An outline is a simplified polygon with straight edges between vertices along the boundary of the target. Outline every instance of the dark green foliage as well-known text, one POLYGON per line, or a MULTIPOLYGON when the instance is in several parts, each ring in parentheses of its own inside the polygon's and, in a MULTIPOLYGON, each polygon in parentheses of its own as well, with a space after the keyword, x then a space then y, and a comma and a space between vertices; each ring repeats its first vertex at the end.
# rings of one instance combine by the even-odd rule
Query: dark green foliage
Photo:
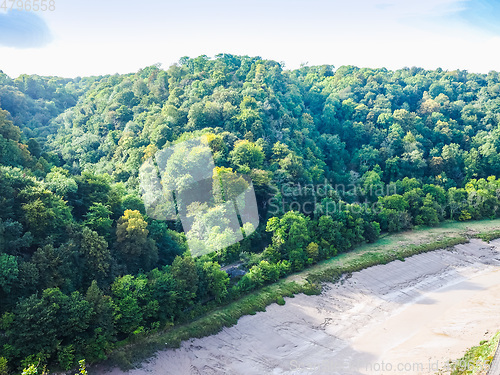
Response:
POLYGON ((50 244, 36 250, 29 263, 33 264, 37 276, 36 283, 40 291, 48 288, 59 288, 66 291, 74 290, 74 269, 75 249, 70 245, 62 245, 56 248, 50 244))
POLYGON ((183 309, 192 305, 199 287, 199 277, 194 260, 191 256, 177 256, 171 266, 170 271, 173 277, 176 281, 177 293, 179 296, 179 302, 183 309))
POLYGON ((89 210, 85 216, 85 225, 89 228, 95 231, 100 235, 104 237, 109 238, 111 234, 111 230, 113 221, 110 217, 112 213, 108 208, 108 207, 101 203, 96 203, 90 206, 89 210))
POLYGON ((155 242, 158 248, 158 263, 161 265, 171 264, 177 255, 182 255, 187 249, 187 247, 183 233, 179 233, 169 229, 167 223, 159 221, 153 220, 148 226, 149 230, 149 235, 155 242))
POLYGON ((44 353, 49 356, 54 355, 60 346, 73 345, 76 351, 82 350, 78 337, 87 330, 90 321, 91 311, 89 304, 77 291, 69 295, 65 295, 58 289, 46 289, 40 296, 34 295, 19 302, 13 311, 15 317, 6 330, 6 339, 16 347, 16 358, 23 358, 34 353, 44 353))
POLYGON ((84 348, 85 358, 90 361, 94 361, 106 359, 106 354, 110 347, 114 337, 115 332, 114 319, 114 310, 112 300, 110 296, 106 296, 99 288, 94 280, 86 293, 85 300, 89 303, 91 310, 91 316, 88 330, 87 331, 90 337, 87 341, 84 348))

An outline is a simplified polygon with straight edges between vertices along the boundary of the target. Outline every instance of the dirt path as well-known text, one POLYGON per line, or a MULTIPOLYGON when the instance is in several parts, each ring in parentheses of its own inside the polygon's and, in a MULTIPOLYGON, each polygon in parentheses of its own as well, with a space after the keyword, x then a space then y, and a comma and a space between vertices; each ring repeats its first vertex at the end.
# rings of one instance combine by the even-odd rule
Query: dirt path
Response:
MULTIPOLYGON (((294 298, 286 298, 286 306, 270 305, 265 312, 241 318, 236 326, 226 328, 216 335, 183 343, 179 349, 163 351, 140 369, 130 371, 131 375, 159 374, 163 375, 220 374, 236 375, 299 374, 430 374, 445 364, 445 360, 460 358, 469 347, 490 336, 500 328, 500 240, 489 245, 474 239, 469 244, 459 245, 452 250, 440 250, 411 257, 404 262, 397 261, 363 270, 337 284, 329 284, 320 296, 299 295, 294 298)), ((123 373, 116 369, 111 374, 118 375, 123 373)))

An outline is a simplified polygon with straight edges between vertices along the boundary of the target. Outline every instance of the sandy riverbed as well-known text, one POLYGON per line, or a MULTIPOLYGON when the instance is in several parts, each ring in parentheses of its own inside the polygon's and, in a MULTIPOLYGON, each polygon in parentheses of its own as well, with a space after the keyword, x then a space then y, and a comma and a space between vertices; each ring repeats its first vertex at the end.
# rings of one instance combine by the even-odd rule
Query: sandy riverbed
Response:
MULTIPOLYGON (((358 272, 338 284, 328 284, 320 296, 299 295, 294 298, 287 298, 285 306, 271 305, 263 312, 241 318, 236 326, 225 329, 216 335, 184 342, 179 349, 162 351, 139 369, 129 371, 129 375, 159 374, 164 375, 218 374, 239 375, 298 374, 432 374, 448 360, 460 358, 466 349, 489 337, 500 328, 500 240, 488 244, 474 239, 469 244, 459 245, 452 250, 441 250, 412 257, 403 262, 397 261, 358 272)), ((121 371, 116 369, 107 375, 122 375, 121 371)))

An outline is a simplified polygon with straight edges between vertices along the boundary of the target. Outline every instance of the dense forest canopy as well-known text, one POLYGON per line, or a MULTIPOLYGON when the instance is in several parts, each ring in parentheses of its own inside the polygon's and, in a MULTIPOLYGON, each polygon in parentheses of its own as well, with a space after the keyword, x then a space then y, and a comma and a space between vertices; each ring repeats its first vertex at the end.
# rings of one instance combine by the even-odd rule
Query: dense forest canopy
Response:
MULTIPOLYGON (((287 70, 279 63, 255 57, 221 54, 214 57, 183 58, 165 71, 155 64, 132 74, 69 79, 23 75, 15 79, 0 75, 0 374, 16 373, 32 364, 45 363, 57 369, 71 369, 83 358, 90 362, 103 360, 118 341, 185 322, 218 305, 314 263, 347 251, 359 243, 376 241, 381 232, 396 232, 417 225, 436 225, 445 219, 462 220, 498 217, 500 177, 500 83, 497 71, 488 74, 408 68, 395 71, 326 65, 287 70), (209 144, 215 165, 214 180, 224 177, 228 191, 244 184, 241 175, 253 182, 260 216, 260 226, 242 241, 202 257, 191 257, 179 220, 160 220, 147 216, 140 189, 139 171, 144 162, 166 147, 203 135, 209 144), (241 260, 246 275, 232 278, 220 266, 241 260)), ((197 226, 214 228, 217 214, 197 215, 197 226)), ((212 241, 222 241, 223 232, 208 233, 212 241)))

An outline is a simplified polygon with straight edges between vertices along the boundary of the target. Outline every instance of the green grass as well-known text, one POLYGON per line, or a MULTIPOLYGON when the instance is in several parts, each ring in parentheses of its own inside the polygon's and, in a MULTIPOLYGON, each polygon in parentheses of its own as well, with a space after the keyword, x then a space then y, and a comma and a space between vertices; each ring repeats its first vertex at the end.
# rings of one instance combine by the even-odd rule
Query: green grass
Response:
POLYGON ((257 313, 273 303, 285 305, 284 297, 293 297, 296 293, 321 294, 321 282, 336 282, 342 275, 358 271, 375 265, 388 263, 395 260, 402 260, 411 256, 468 242, 469 238, 496 233, 500 234, 500 219, 471 222, 445 222, 440 227, 426 228, 417 228, 412 231, 384 236, 374 243, 361 245, 352 251, 321 262, 299 273, 290 276, 273 284, 260 289, 224 306, 218 307, 193 321, 161 332, 147 334, 118 344, 116 349, 110 354, 108 365, 128 369, 153 355, 157 350, 178 347, 182 341, 192 338, 199 338, 219 333, 223 328, 235 325, 240 317, 257 313))
POLYGON ((479 238, 486 242, 489 242, 495 239, 496 239, 500 238, 500 230, 494 230, 486 232, 480 233, 479 233, 474 237, 479 238))
POLYGON ((422 253, 450 247, 460 244, 469 242, 468 238, 464 236, 458 236, 439 240, 425 244, 404 246, 390 249, 390 250, 382 250, 359 252, 353 254, 349 253, 344 257, 338 257, 329 262, 327 267, 323 267, 316 271, 310 271, 306 278, 310 283, 329 282, 336 282, 343 274, 347 274, 361 270, 375 265, 386 264, 395 260, 400 260, 404 261, 405 258, 422 253))
POLYGON ((460 375, 485 375, 488 373, 489 367, 492 361, 496 351, 500 337, 500 332, 499 332, 489 340, 481 341, 480 345, 470 348, 463 357, 455 361, 450 361, 445 369, 440 370, 439 374, 460 375))

